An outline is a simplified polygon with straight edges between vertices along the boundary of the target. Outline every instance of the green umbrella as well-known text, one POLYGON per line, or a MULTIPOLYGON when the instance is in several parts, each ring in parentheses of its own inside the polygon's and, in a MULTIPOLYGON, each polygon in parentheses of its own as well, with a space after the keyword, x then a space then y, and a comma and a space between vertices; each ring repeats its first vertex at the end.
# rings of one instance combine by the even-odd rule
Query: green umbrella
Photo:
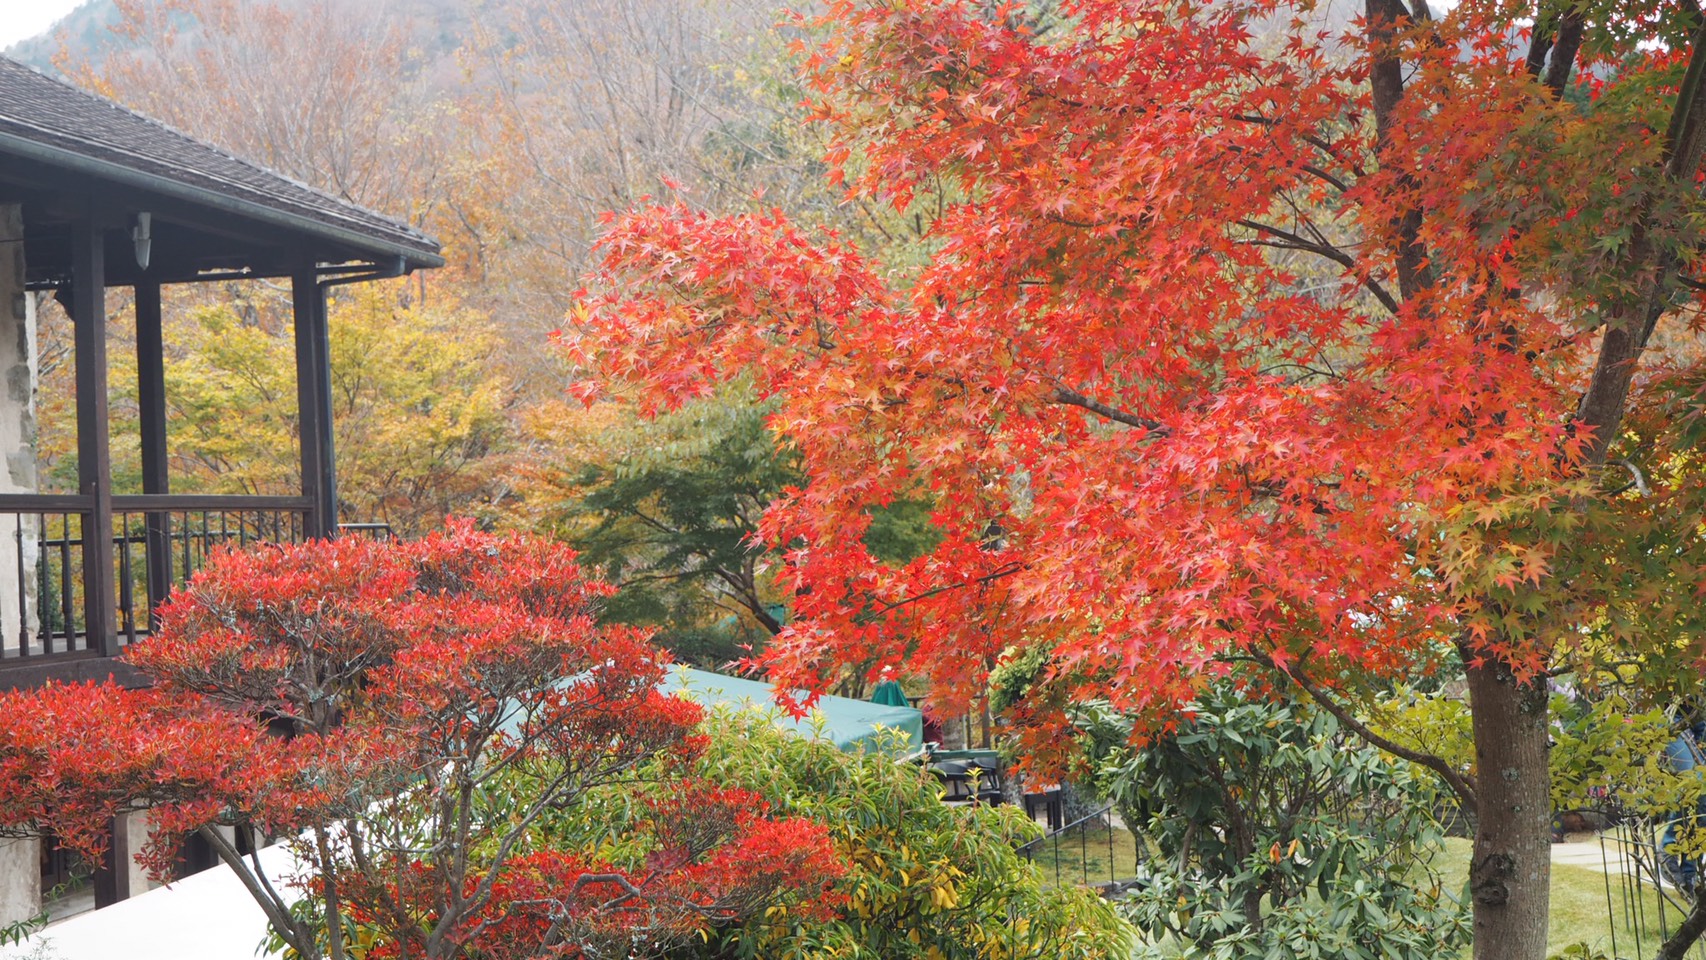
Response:
POLYGON ((877 685, 869 698, 870 702, 887 706, 900 707, 910 707, 911 705, 900 683, 894 680, 885 680, 877 685))

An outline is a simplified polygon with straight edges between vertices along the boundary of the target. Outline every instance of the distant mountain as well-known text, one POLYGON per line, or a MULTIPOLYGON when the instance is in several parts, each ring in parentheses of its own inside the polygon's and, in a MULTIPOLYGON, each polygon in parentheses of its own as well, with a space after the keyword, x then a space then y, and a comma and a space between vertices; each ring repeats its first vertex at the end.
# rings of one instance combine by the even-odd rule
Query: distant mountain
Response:
MULTIPOLYGON (((269 0, 275 5, 288 9, 325 1, 330 16, 338 16, 341 10, 369 12, 378 4, 412 24, 412 39, 429 64, 451 54, 470 36, 475 8, 492 15, 536 0, 377 0, 269 0)), ((63 51, 70 62, 95 65, 111 52, 124 49, 125 41, 110 30, 120 17, 114 0, 86 0, 43 33, 19 42, 3 51, 7 56, 51 72, 63 51)))
POLYGON ((16 43, 4 51, 6 55, 44 70, 52 70, 55 58, 63 47, 75 57, 84 57, 111 45, 113 38, 109 28, 117 19, 117 9, 112 0, 86 0, 43 33, 16 43))

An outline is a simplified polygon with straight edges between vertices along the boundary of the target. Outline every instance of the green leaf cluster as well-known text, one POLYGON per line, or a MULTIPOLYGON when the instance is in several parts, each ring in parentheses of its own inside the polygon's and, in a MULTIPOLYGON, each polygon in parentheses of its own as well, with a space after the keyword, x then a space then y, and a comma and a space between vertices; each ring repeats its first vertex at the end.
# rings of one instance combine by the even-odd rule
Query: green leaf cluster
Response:
POLYGON ((621 415, 582 456, 560 465, 560 478, 540 518, 575 546, 585 563, 619 588, 604 612, 609 621, 658 628, 654 641, 686 662, 713 668, 761 645, 783 622, 786 594, 775 581, 779 563, 759 542, 758 527, 766 505, 803 480, 794 455, 776 445, 765 421, 769 411, 736 386, 650 421, 621 415))
MULTIPOLYGON (((1660 820, 1695 809, 1706 787, 1701 770, 1677 772, 1664 759, 1665 748, 1679 733, 1663 709, 1633 710, 1621 696, 1609 696, 1583 705, 1557 695, 1552 698, 1553 744, 1549 757, 1554 810, 1606 809, 1613 802, 1618 810, 1660 820)), ((1690 829, 1680 842, 1691 852, 1706 850, 1706 839, 1690 829)))
MULTIPOLYGON (((761 540, 760 523, 766 507, 805 481, 795 451, 777 441, 767 422, 773 405, 755 402, 747 385, 738 383, 650 420, 623 409, 593 443, 561 464, 539 519, 578 548, 583 562, 619 588, 604 613, 609 621, 657 628, 654 640, 687 663, 713 668, 754 651, 784 624, 789 595, 780 581, 781 553, 761 540)), ((864 543, 879 561, 899 566, 929 551, 940 537, 926 501, 901 500, 874 510, 864 543)))

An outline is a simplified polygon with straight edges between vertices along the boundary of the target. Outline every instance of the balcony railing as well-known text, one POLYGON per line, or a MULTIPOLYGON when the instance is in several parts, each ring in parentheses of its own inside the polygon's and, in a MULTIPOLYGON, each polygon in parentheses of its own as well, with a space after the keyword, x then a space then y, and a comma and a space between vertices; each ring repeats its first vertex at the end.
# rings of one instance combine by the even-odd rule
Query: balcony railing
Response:
MULTIPOLYGON (((260 542, 291 542, 303 538, 310 501, 305 498, 196 495, 133 495, 112 497, 112 596, 118 645, 130 643, 150 633, 152 606, 205 565, 211 552, 220 547, 241 547, 260 542)), ((92 510, 89 497, 14 494, 0 496, 0 666, 34 659, 96 654, 102 647, 101 639, 88 635, 85 606, 92 510)))

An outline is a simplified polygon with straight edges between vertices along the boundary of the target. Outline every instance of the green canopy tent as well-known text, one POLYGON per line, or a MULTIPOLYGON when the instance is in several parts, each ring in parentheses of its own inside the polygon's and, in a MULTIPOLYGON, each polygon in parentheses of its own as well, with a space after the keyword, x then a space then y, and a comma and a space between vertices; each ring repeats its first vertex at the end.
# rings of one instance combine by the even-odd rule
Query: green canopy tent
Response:
POLYGON ((869 698, 870 702, 881 705, 900 707, 910 707, 911 703, 899 682, 894 680, 885 680, 877 685, 869 698))
MULTIPOLYGON (((915 754, 922 745, 922 712, 907 706, 891 706, 843 697, 823 696, 818 700, 810 716, 797 720, 781 715, 777 721, 780 726, 809 736, 816 721, 821 718, 823 735, 844 750, 879 749, 878 728, 901 731, 907 738, 898 751, 902 756, 915 754)), ((687 697, 707 707, 722 704, 767 709, 774 705, 773 689, 769 683, 725 676, 678 666, 669 672, 662 687, 663 691, 687 697)))

